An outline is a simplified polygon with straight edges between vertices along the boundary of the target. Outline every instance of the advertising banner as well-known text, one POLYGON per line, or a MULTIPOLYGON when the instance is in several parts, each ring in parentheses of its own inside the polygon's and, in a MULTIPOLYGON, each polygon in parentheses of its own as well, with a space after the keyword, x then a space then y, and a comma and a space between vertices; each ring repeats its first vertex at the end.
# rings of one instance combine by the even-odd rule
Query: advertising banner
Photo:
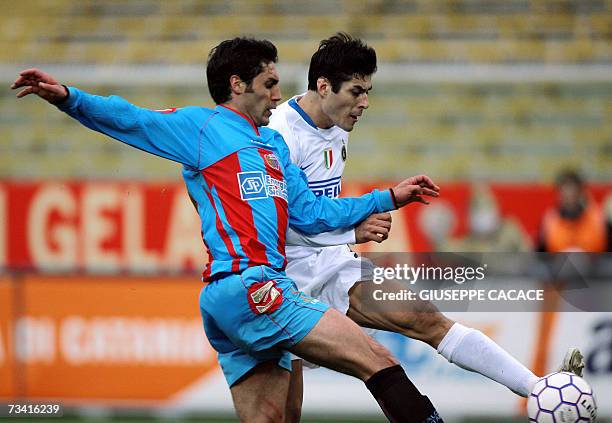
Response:
MULTIPOLYGON (((0 182, 0 268, 62 271, 159 273, 166 272, 202 271, 207 259, 200 235, 199 219, 181 182, 84 182, 80 181, 52 182, 6 182, 0 182)), ((390 238, 382 244, 371 243, 358 246, 358 251, 467 251, 517 251, 530 249, 536 240, 541 221, 547 209, 555 205, 554 187, 546 185, 494 184, 473 186, 466 183, 442 184, 441 196, 429 205, 413 204, 393 213, 393 226, 390 238), (502 228, 494 241, 482 245, 470 238, 470 233, 480 229, 476 225, 492 221, 502 228)), ((388 187, 394 185, 389 180, 369 183, 343 183, 342 196, 360 195, 376 187, 388 187)), ((612 204, 612 185, 590 185, 590 194, 599 205, 612 204)))
POLYGON ((168 401, 178 392, 198 380, 203 380, 217 367, 216 356, 204 334, 198 306, 200 284, 196 278, 176 277, 155 278, 151 277, 55 276, 26 275, 16 282, 1 281, 0 327, 1 331, 0 358, 2 381, 0 395, 4 397, 54 398, 66 401, 83 400, 87 402, 136 403, 143 401, 168 401))

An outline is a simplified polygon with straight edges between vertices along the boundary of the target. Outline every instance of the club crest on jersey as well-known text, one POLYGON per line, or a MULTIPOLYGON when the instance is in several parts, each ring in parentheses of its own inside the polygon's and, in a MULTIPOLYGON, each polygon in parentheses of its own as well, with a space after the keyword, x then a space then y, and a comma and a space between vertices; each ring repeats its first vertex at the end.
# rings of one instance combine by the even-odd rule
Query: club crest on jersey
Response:
POLYGON ((270 153, 271 154, 266 154, 264 155, 264 159, 267 165, 276 170, 280 171, 280 164, 278 159, 274 154, 270 153))
POLYGON ((346 161, 347 157, 347 152, 345 140, 342 140, 342 142, 341 157, 343 161, 346 161))
POLYGON ((271 280, 270 281, 258 282, 251 285, 248 290, 248 297, 247 299, 250 307, 255 314, 261 314, 272 313, 278 309, 282 303, 283 298, 282 295, 282 289, 277 287, 275 281, 271 280))
POLYGON ((326 148, 323 153, 324 153, 324 163, 326 168, 329 169, 332 167, 333 163, 333 153, 332 148, 326 148))

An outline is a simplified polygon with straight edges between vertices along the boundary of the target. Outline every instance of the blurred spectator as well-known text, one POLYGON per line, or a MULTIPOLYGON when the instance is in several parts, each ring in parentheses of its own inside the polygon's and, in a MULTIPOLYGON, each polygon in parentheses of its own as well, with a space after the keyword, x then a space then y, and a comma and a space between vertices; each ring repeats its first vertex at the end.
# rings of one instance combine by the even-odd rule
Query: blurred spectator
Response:
POLYGON ((556 183, 558 194, 558 204, 546 212, 543 219, 538 244, 538 251, 553 252, 573 251, 594 252, 610 251, 612 235, 612 228, 610 224, 610 220, 587 192, 584 180, 578 172, 569 169, 563 171, 558 175, 556 183))
MULTIPOLYGON (((531 246, 529 240, 518 222, 511 218, 504 218, 501 214, 496 201, 488 186, 481 184, 477 184, 473 188, 469 206, 468 227, 468 233, 461 237, 453 238, 449 236, 431 236, 437 232, 432 228, 430 235, 437 251, 452 252, 508 252, 531 251, 531 246)), ((448 225, 437 225, 447 229, 445 235, 450 234, 452 228, 447 228, 448 225)))

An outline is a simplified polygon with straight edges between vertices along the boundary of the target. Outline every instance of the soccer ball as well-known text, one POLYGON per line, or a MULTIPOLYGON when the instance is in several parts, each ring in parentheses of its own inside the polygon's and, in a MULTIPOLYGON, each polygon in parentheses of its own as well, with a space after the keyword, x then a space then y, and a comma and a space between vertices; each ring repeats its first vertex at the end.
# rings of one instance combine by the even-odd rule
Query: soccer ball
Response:
POLYGON ((540 379, 534 387, 528 399, 528 416, 530 422, 545 423, 561 423, 596 422, 597 408, 593 390, 583 378, 568 372, 554 372, 540 379))

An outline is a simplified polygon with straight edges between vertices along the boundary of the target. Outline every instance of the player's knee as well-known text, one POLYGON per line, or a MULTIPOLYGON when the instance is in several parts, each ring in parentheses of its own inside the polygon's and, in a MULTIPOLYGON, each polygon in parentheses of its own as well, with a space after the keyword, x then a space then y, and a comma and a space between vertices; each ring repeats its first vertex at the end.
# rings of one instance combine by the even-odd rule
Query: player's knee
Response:
POLYGON ((399 364, 399 361, 393 356, 389 350, 379 343, 372 339, 371 338, 370 344, 370 348, 373 355, 375 357, 373 361, 372 374, 373 374, 385 368, 391 367, 399 364))
POLYGON ((285 423, 285 416, 284 411, 276 407, 271 408, 269 407, 263 407, 258 410, 256 415, 247 420, 250 422, 257 423, 285 423))
POLYGON ((241 421, 246 421, 256 423, 284 423, 285 419, 285 407, 272 401, 268 398, 263 398, 260 396, 257 400, 252 403, 252 407, 248 411, 248 415, 241 415, 241 421))

